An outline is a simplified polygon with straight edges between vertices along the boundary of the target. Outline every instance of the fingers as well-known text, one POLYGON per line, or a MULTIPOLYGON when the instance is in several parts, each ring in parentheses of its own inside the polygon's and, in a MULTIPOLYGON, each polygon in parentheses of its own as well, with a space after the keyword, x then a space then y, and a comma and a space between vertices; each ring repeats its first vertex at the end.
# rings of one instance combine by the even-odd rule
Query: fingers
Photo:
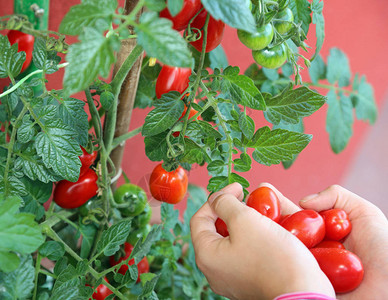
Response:
POLYGON ((300 208, 294 203, 286 197, 278 190, 272 185, 268 183, 260 183, 258 187, 266 186, 274 191, 278 197, 280 203, 281 209, 281 215, 293 214, 294 213, 300 210, 300 208))

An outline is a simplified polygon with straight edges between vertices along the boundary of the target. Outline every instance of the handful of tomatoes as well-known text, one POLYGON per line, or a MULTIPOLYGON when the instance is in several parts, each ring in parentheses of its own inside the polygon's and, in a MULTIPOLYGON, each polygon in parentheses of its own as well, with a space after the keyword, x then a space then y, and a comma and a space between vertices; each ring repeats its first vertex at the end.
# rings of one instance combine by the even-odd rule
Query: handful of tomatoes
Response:
MULTIPOLYGON (((343 209, 334 209, 318 212, 311 210, 301 210, 293 214, 282 216, 280 202, 275 192, 267 187, 260 187, 251 193, 248 198, 246 204, 268 218, 277 223, 294 235, 309 249, 317 261, 321 269, 328 278, 333 286, 336 293, 344 293, 349 292, 357 288, 361 283, 364 273, 362 262, 355 254, 345 249, 343 242, 351 231, 352 226, 347 214, 343 209)), ((226 238, 229 234, 225 222, 218 218, 215 224, 217 232, 226 238)))

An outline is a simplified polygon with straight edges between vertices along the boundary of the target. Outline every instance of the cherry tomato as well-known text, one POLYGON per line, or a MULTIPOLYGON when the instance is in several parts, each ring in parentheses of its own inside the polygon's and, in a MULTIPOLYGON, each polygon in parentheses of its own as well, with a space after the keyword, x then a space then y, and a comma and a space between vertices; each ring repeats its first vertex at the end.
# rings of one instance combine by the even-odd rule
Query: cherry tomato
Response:
POLYGON ((263 67, 270 69, 275 69, 280 67, 286 62, 287 58, 287 54, 285 46, 282 44, 279 45, 274 47, 270 49, 266 48, 261 50, 253 50, 252 53, 253 57, 256 62, 257 63, 263 67))
POLYGON ((151 175, 149 183, 152 196, 157 200, 171 204, 175 204, 181 201, 184 197, 186 193, 188 185, 188 178, 186 173, 180 165, 175 171, 168 172, 163 169, 162 164, 156 166, 151 175))
POLYGON ((173 22, 173 26, 172 28, 178 31, 180 31, 186 29, 189 22, 198 12, 201 8, 201 1, 199 0, 184 0, 182 9, 177 15, 173 17, 170 13, 167 7, 163 10, 160 13, 160 17, 166 18, 172 21, 173 22))
POLYGON ((325 222, 326 234, 326 238, 332 240, 338 241, 344 238, 350 233, 352 226, 347 214, 344 210, 340 209, 332 209, 320 212, 320 213, 323 218, 325 222))
POLYGON ((23 64, 20 73, 24 72, 29 66, 31 62, 32 58, 32 54, 34 46, 34 36, 15 30, 10 30, 7 34, 8 39, 11 45, 15 44, 16 42, 18 45, 18 52, 22 51, 26 53, 26 58, 23 64))
POLYGON ((150 206, 147 202, 143 211, 143 212, 132 219, 132 224, 134 227, 135 228, 140 228, 145 226, 150 222, 152 215, 152 210, 150 206))
MULTIPOLYGON (((213 50, 221 43, 224 31, 225 25, 221 20, 215 20, 211 15, 208 24, 208 29, 206 47, 205 52, 209 52, 213 50)), ((190 43, 197 51, 202 52, 203 40, 204 35, 203 28, 205 24, 207 15, 207 11, 203 9, 203 11, 199 13, 197 17, 192 21, 191 27, 195 28, 200 29, 202 34, 201 38, 196 41, 190 43)))
POLYGON ((316 212, 312 210, 301 210, 289 216, 283 220, 280 224, 282 226, 296 236, 300 240, 304 243, 307 248, 311 248, 318 244, 318 243, 322 241, 325 235, 325 227, 323 218, 316 212))
POLYGON ((54 196, 53 198, 57 205, 63 208, 70 209, 76 208, 81 206, 97 194, 98 188, 97 183, 98 177, 94 170, 88 169, 78 180, 77 182, 72 182, 65 180, 59 181, 54 190, 54 196))
MULTIPOLYGON (((122 261, 128 259, 133 249, 133 246, 129 243, 125 242, 124 247, 125 256, 120 258, 116 259, 114 255, 109 258, 111 267, 112 266, 114 266, 118 264, 122 261)), ((148 261, 146 257, 145 257, 137 264, 138 272, 138 277, 137 282, 140 282, 140 274, 146 273, 149 272, 149 265, 148 261)), ((129 268, 129 266, 134 265, 135 261, 132 259, 126 264, 122 265, 118 271, 121 274, 125 275, 129 268)))
POLYGON ((255 33, 251 33, 241 30, 237 30, 238 37, 241 42, 247 47, 253 50, 259 50, 263 49, 268 46, 271 42, 273 38, 274 34, 274 31, 272 26, 271 23, 266 24, 266 25, 259 27, 255 33))
POLYGON ((289 32, 293 26, 292 23, 294 21, 294 17, 292 12, 291 9, 287 8, 277 13, 274 19, 273 23, 277 31, 281 34, 285 34, 289 32))
POLYGON ((316 259, 321 269, 329 279, 336 293, 344 293, 349 292, 357 288, 361 283, 364 273, 362 262, 354 253, 346 250, 334 248, 315 248, 310 250, 316 259))
POLYGON ((224 237, 230 236, 229 235, 229 234, 226 223, 222 220, 223 219, 218 218, 215 223, 217 233, 218 233, 224 237))
POLYGON ((89 168, 94 162, 97 156, 97 151, 93 151, 93 153, 88 153, 81 145, 81 148, 83 152, 84 153, 80 156, 79 157, 82 164, 80 171, 80 176, 82 176, 89 168))
POLYGON ((344 245, 341 243, 337 241, 327 240, 323 240, 323 241, 316 245, 314 248, 332 248, 345 249, 344 245))
POLYGON ((171 91, 176 91, 182 94, 186 90, 189 85, 189 78, 192 72, 191 68, 183 68, 175 67, 164 65, 161 70, 158 76, 156 83, 156 95, 158 99, 161 98, 162 95, 171 91))
POLYGON ((285 215, 281 215, 280 218, 279 223, 280 223, 289 216, 291 215, 289 214, 285 215))
POLYGON ((114 194, 114 199, 117 204, 129 204, 129 206, 125 208, 119 208, 121 214, 125 217, 131 216, 132 217, 136 216, 142 213, 147 203, 147 196, 144 190, 140 187, 134 184, 126 183, 117 188, 114 194))
POLYGON ((276 222, 279 222, 281 216, 280 211, 280 203, 278 198, 276 194, 273 190, 268 187, 263 186, 253 191, 249 196, 246 203, 248 206, 253 208, 260 213, 265 216, 276 222))
MULTIPOLYGON (((97 288, 95 292, 93 293, 92 298, 92 299, 97 300, 103 300, 107 297, 113 293, 109 288, 102 284, 100 284, 97 288)), ((104 280, 109 283, 106 277, 104 277, 104 280)))

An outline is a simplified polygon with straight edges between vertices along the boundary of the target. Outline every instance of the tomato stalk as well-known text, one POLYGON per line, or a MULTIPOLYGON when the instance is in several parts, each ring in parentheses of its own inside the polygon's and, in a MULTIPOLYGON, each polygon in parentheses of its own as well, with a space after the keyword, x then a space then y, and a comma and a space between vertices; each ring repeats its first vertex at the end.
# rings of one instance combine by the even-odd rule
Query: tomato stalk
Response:
POLYGON ((112 141, 112 149, 116 149, 115 148, 123 143, 128 140, 132 138, 140 133, 142 129, 142 126, 139 127, 131 131, 127 132, 127 133, 116 138, 112 141))
POLYGON ((34 288, 33 295, 32 299, 34 300, 36 299, 38 283, 38 275, 40 271, 40 266, 42 258, 38 250, 37 255, 35 269, 35 273, 34 288))

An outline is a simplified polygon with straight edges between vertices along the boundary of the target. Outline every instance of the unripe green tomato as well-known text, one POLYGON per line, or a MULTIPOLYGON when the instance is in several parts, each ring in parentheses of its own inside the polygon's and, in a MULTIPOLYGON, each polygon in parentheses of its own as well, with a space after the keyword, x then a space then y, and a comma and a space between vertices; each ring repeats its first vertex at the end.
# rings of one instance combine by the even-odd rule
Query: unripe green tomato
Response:
POLYGON ((287 53, 284 44, 280 44, 280 45, 274 47, 270 49, 266 48, 261 50, 257 50, 252 51, 252 54, 254 59, 257 63, 263 67, 270 69, 275 69, 280 67, 286 62, 287 58, 287 53))
POLYGON ((122 215, 125 217, 131 216, 132 217, 136 216, 142 213, 147 203, 147 197, 145 191, 140 187, 133 184, 127 183, 122 185, 115 191, 114 195, 114 199, 117 204, 127 204, 130 206, 123 208, 119 209, 122 215))
POLYGON ((259 50, 263 49, 268 46, 271 42, 273 38, 274 34, 273 26, 269 23, 261 27, 257 28, 257 32, 252 34, 253 33, 246 32, 242 30, 237 30, 237 33, 240 40, 245 46, 253 50, 259 50))
POLYGON ((133 245, 135 245, 140 238, 142 238, 146 237, 151 230, 151 226, 150 224, 146 224, 148 225, 138 228, 140 229, 132 230, 131 232, 128 236, 126 241, 133 245))
POLYGON ((132 227, 135 228, 140 228, 146 226, 150 222, 152 214, 152 210, 149 204, 147 203, 142 213, 132 219, 132 227))
POLYGON ((274 26, 279 33, 281 34, 285 34, 289 32, 292 27, 292 22, 294 21, 294 17, 292 12, 291 9, 287 8, 277 13, 273 22, 274 26))

